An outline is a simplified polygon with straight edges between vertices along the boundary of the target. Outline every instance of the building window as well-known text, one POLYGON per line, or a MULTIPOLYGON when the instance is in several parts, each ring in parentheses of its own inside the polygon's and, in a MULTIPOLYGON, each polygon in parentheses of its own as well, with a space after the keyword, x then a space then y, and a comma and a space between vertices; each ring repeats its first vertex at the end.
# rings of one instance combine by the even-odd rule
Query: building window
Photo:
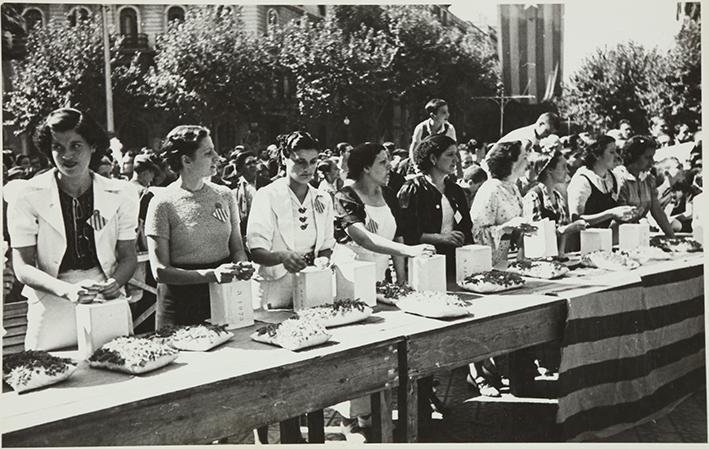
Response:
POLYGON ((132 7, 124 7, 120 9, 119 16, 119 27, 120 33, 126 36, 135 36, 139 33, 138 24, 138 14, 136 10, 132 7))
POLYGON ((318 5, 318 11, 319 15, 324 17, 325 16, 327 11, 327 7, 324 5, 318 5))
POLYGON ((179 6, 170 6, 166 12, 166 16, 167 24, 171 23, 174 21, 183 22, 185 19, 185 11, 183 7, 179 6))
POLYGON ((25 9, 22 15, 25 21, 27 31, 33 30, 36 26, 42 27, 44 24, 44 16, 41 10, 33 7, 25 9))
POLYGON ((70 25, 71 26, 75 26, 77 23, 91 19, 91 13, 86 7, 78 6, 71 9, 67 16, 67 19, 70 25))
POLYGON ((267 11, 267 28, 269 28, 278 26, 279 18, 278 11, 272 8, 267 11))

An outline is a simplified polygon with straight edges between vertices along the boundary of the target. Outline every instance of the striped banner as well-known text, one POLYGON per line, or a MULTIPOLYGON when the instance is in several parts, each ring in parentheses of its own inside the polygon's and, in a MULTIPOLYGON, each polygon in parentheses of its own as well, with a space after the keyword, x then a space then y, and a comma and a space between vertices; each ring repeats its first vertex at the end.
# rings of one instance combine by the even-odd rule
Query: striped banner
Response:
POLYGON ((559 380, 560 388, 557 420, 567 441, 579 441, 607 437, 661 416, 670 411, 685 398, 705 385, 705 354, 703 266, 696 266, 646 276, 638 283, 569 300, 567 321, 562 343, 562 357, 559 380))
POLYGON ((561 92, 560 82, 562 78, 563 60, 563 25, 564 4, 531 4, 502 4, 498 6, 498 27, 499 31, 498 50, 502 64, 502 76, 506 94, 515 95, 533 95, 537 97, 536 102, 547 101, 561 92))

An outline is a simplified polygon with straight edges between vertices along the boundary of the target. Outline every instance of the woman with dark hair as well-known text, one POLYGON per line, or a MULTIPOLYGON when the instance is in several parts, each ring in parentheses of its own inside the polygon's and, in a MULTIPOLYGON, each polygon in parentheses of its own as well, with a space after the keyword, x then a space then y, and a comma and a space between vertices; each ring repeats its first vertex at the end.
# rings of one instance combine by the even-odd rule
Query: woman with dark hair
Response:
POLYGON ((444 134, 437 134, 425 138, 413 151, 415 163, 420 173, 404 183, 398 194, 399 203, 401 208, 401 217, 400 224, 405 243, 409 245, 426 244, 434 245, 437 252, 446 255, 447 263, 447 271, 450 275, 455 272, 455 248, 472 243, 471 224, 465 192, 450 175, 455 173, 458 155, 456 141, 444 134))
POLYGON ((199 323, 209 318, 211 314, 208 284, 212 282, 230 282, 236 272, 235 262, 247 260, 239 230, 239 215, 234 196, 228 188, 206 181, 216 173, 218 157, 208 129, 201 126, 181 125, 169 132, 162 145, 162 151, 170 168, 180 175, 176 181, 155 194, 148 207, 145 230, 148 241, 149 256, 153 274, 158 283, 156 319, 156 328, 172 325, 186 325, 199 323))
POLYGON ((622 221, 630 219, 633 213, 633 208, 628 206, 618 206, 618 183, 611 170, 617 165, 618 158, 615 141, 611 136, 602 136, 584 150, 583 157, 584 165, 576 171, 570 181, 567 189, 569 209, 572 221, 581 218, 591 227, 602 228, 608 228, 613 220, 622 221))
POLYGON ((523 199, 523 216, 527 217, 534 221, 548 219, 556 223, 559 240, 559 253, 564 254, 566 235, 579 232, 586 228, 586 222, 581 219, 571 222, 566 201, 557 188, 565 183, 568 175, 567 159, 558 151, 538 154, 533 164, 538 183, 530 189, 523 199))
MULTIPOLYGON (((138 200, 129 184, 97 176, 93 171, 108 152, 109 140, 104 130, 88 115, 75 109, 63 108, 52 112, 36 131, 35 144, 55 167, 15 188, 8 199, 8 224, 13 250, 13 263, 18 280, 26 286, 23 293, 28 299, 26 349, 49 350, 77 344, 75 309, 76 303, 89 303, 98 297, 112 299, 123 295, 123 286, 131 277, 137 265, 135 243, 138 213, 138 200)), ((126 305, 126 315, 131 312, 126 305)))
POLYGON ((626 141, 621 153, 623 165, 613 171, 619 178, 619 185, 618 204, 632 206, 635 210, 629 221, 635 222, 646 217, 649 211, 655 221, 666 236, 674 237, 674 231, 658 199, 656 178, 649 172, 653 165, 656 148, 655 143, 650 137, 642 136, 634 136, 626 141))
POLYGON ((344 243, 356 253, 357 259, 371 261, 377 263, 377 281, 384 280, 389 264, 389 257, 394 255, 394 268, 399 282, 404 282, 406 278, 403 257, 412 257, 435 252, 433 246, 424 244, 412 246, 404 245, 401 230, 400 208, 395 193, 387 188, 390 172, 389 158, 386 149, 380 144, 368 142, 355 147, 351 152, 348 161, 348 177, 354 180, 354 184, 345 187, 335 194, 336 220, 336 237, 339 243, 344 243))
POLYGON ((286 169, 286 176, 276 180, 257 191, 253 201, 254 206, 249 215, 247 230, 247 243, 254 261, 260 265, 259 273, 262 278, 262 306, 267 309, 291 308, 294 273, 299 272, 318 257, 330 257, 334 244, 334 218, 332 202, 329 194, 317 190, 309 184, 314 175, 320 160, 320 146, 318 141, 306 132, 297 131, 287 135, 281 135, 278 139, 286 169))
POLYGON ((508 255, 511 241, 517 241, 520 236, 518 228, 529 219, 522 218, 523 206, 523 201, 516 182, 520 176, 524 174, 527 167, 527 149, 520 140, 515 142, 500 142, 494 145, 488 154, 486 159, 490 178, 481 186, 476 195, 469 213, 473 223, 473 237, 477 243, 491 246, 493 267, 506 268, 508 255))

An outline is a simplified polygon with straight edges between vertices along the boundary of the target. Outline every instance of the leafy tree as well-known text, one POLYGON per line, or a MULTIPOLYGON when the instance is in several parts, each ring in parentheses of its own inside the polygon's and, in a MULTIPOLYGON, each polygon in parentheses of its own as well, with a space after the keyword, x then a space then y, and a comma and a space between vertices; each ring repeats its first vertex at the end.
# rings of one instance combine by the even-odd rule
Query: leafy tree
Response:
MULTIPOLYGON (((32 131, 54 109, 64 106, 71 106, 86 111, 100 121, 105 115, 105 89, 103 32, 99 15, 99 20, 90 19, 81 21, 74 26, 56 21, 30 31, 27 40, 27 56, 21 60, 11 61, 14 67, 12 80, 13 90, 5 93, 3 105, 7 125, 13 126, 18 134, 32 131)), ((133 111, 142 101, 131 94, 129 87, 142 79, 141 67, 136 64, 137 58, 120 51, 120 40, 115 35, 110 37, 110 49, 113 87, 116 92, 114 107, 117 115, 127 115, 127 111, 133 111)))
MULTIPOLYGON (((642 45, 632 42, 618 44, 615 48, 601 48, 585 60, 581 67, 570 79, 570 86, 564 86, 565 92, 559 105, 564 114, 598 132, 611 128, 622 118, 629 118, 636 130, 641 131, 647 128, 650 112, 648 111, 649 99, 652 95, 651 90, 657 88, 651 84, 650 80, 662 78, 665 62, 663 56, 656 50, 646 50, 642 45)), ((654 96, 662 96, 656 91, 654 96)))
MULTIPOLYGON (((675 39, 676 43, 668 54, 660 54, 656 49, 648 50, 635 42, 622 43, 611 49, 605 48, 599 49, 587 59, 579 70, 570 77, 570 86, 564 86, 564 92, 559 107, 566 115, 596 131, 602 131, 616 126, 621 117, 630 119, 635 129, 645 133, 652 117, 659 116, 676 123, 684 122, 698 126, 701 120, 701 22, 688 17, 675 39)), ((698 8, 691 8, 692 15, 698 17, 698 8)))
POLYGON ((150 92, 152 100, 151 106, 161 109, 178 119, 200 122, 213 127, 223 120, 233 117, 234 113, 257 117, 263 106, 269 99, 269 61, 271 57, 255 37, 245 31, 238 12, 226 7, 190 8, 184 21, 172 23, 167 32, 158 39, 154 66, 146 80, 146 87, 150 92))

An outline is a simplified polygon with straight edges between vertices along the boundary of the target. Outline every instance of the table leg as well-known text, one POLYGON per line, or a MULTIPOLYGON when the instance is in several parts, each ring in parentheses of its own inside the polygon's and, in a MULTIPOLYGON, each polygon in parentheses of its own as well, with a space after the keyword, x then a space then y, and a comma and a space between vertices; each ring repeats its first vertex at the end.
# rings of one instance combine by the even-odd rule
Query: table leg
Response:
POLYGON ((372 425, 372 442, 381 443, 390 443, 394 442, 394 427, 392 419, 392 390, 385 390, 371 395, 372 425))
POLYGON ((298 416, 283 421, 279 423, 280 436, 281 444, 298 444, 304 442, 302 435, 300 431, 300 417, 298 416))
POLYGON ((324 417, 324 413, 322 409, 320 410, 307 413, 308 441, 310 443, 325 443, 324 417))
POLYGON ((424 429, 430 428, 431 422, 431 397, 433 394, 433 376, 428 376, 418 380, 418 399, 417 403, 418 413, 418 437, 422 434, 424 429))

